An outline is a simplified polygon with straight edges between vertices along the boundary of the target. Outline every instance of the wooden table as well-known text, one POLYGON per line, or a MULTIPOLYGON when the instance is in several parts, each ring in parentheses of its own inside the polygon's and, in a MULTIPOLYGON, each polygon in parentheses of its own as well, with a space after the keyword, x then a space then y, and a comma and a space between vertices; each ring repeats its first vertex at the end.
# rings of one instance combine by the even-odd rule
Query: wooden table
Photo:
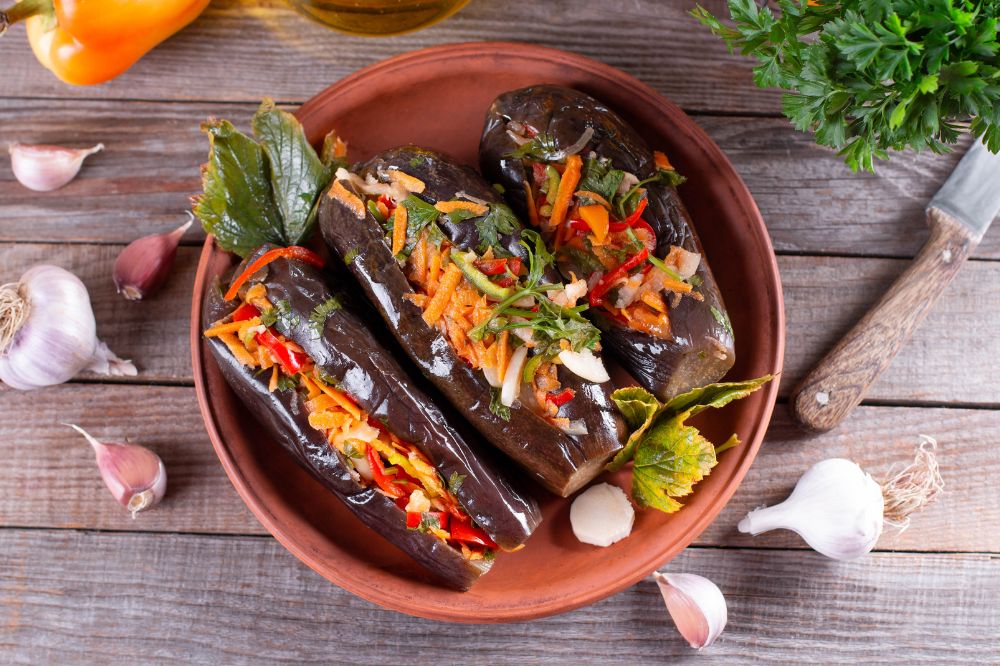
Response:
MULTIPOLYGON (((66 385, 29 393, 0 391, 0 662, 65 663, 181 659, 206 663, 256 661, 453 662, 466 657, 480 663, 658 661, 695 656, 673 630, 654 585, 647 582, 584 610, 514 626, 454 626, 398 615, 353 597, 308 570, 264 532, 231 488, 209 444, 195 403, 187 335, 191 288, 201 235, 190 231, 167 289, 146 303, 128 303, 114 293, 110 268, 123 243, 180 223, 207 149, 197 123, 213 113, 245 124, 263 95, 294 106, 349 72, 391 55, 432 44, 484 39, 522 40, 578 51, 637 75, 686 109, 718 142, 737 166, 762 210, 779 257, 787 307, 788 340, 782 396, 901 271, 925 237, 922 208, 958 156, 899 155, 873 175, 855 174, 780 117, 779 96, 752 86, 748 61, 732 55, 687 15, 688 3, 648 0, 614 3, 597 0, 478 0, 444 25, 413 35, 381 40, 350 39, 313 25, 277 1, 219 0, 192 26, 110 84, 80 89, 62 85, 33 60, 20 27, 0 41, 0 140, 106 146, 68 187, 50 194, 33 194, 15 183, 6 158, 0 162, 0 282, 14 280, 34 262, 53 262, 79 274, 91 292, 100 335, 118 354, 136 359, 140 376, 124 382, 84 376, 66 385), (103 439, 131 438, 157 449, 168 466, 171 489, 161 508, 131 520, 101 486, 89 447, 60 422, 79 422, 103 439)), ((723 514, 669 569, 707 574, 729 599, 729 626, 709 654, 721 661, 1000 661, 1000 455, 1000 384, 997 380, 1000 320, 1000 230, 993 229, 915 337, 846 425, 831 434, 809 438, 792 426, 783 396, 758 460, 723 514), (947 493, 903 534, 884 536, 877 552, 853 564, 825 560, 791 534, 773 533, 751 540, 734 527, 749 508, 783 499, 807 466, 825 457, 849 456, 877 476, 909 461, 920 432, 936 436, 947 493)))

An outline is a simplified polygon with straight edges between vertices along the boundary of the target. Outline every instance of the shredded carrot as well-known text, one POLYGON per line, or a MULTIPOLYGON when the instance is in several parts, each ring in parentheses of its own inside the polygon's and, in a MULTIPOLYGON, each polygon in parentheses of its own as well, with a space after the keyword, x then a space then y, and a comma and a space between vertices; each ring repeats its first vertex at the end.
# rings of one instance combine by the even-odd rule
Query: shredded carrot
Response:
POLYGON ((343 204, 359 219, 364 219, 366 211, 365 205, 359 197, 345 188, 341 180, 336 180, 331 187, 328 193, 328 197, 332 198, 343 204))
POLYGON ((662 297, 659 293, 647 292, 641 296, 641 301, 658 312, 662 313, 666 313, 666 305, 662 297))
POLYGON ((403 294, 403 298, 411 302, 422 309, 426 304, 429 297, 425 294, 413 292, 403 294))
POLYGON ((525 188, 526 206, 528 213, 529 221, 533 227, 539 227, 539 217, 534 196, 530 182, 525 181, 525 188))
POLYGON ((691 284, 676 280, 665 274, 662 278, 662 284, 665 289, 679 293, 691 293, 693 288, 691 284))
POLYGON ((672 170, 674 169, 666 155, 660 151, 654 151, 654 163, 659 169, 672 170))
POLYGON ((458 210, 466 210, 477 216, 485 215, 488 211, 488 207, 484 205, 469 201, 461 200, 453 200, 449 201, 440 201, 436 203, 434 207, 440 212, 444 214, 448 214, 458 210))
POLYGON ((245 366, 254 367, 258 365, 256 360, 246 349, 236 336, 232 333, 222 333, 217 336, 229 349, 240 363, 245 366))
POLYGON ((486 347, 481 355, 483 367, 496 368, 497 366, 497 359, 498 343, 496 341, 488 347, 486 347))
POLYGON ((423 231, 409 258, 409 262, 413 279, 418 285, 422 286, 425 284, 427 276, 428 244, 426 231, 423 231))
POLYGON ((592 191, 586 190, 579 190, 574 193, 574 196, 589 199, 603 206, 608 210, 611 210, 611 204, 601 195, 592 191))
POLYGON ((623 310, 623 313, 629 321, 631 328, 663 338, 669 338, 671 335, 669 316, 665 313, 659 313, 652 310, 642 302, 623 310))
POLYGON ((270 353, 265 347, 258 347, 256 350, 256 358, 261 368, 265 370, 275 366, 270 353))
POLYGON ((343 409, 356 419, 361 419, 361 412, 351 399, 341 392, 329 386, 324 381, 314 382, 304 375, 300 375, 302 380, 306 385, 313 384, 319 388, 324 393, 330 397, 343 409))
POLYGON ((397 183, 410 192, 417 193, 422 193, 426 187, 424 182, 397 169, 390 169, 389 174, 390 182, 397 183))
POLYGON ((564 221, 575 191, 580 179, 582 170, 582 160, 579 155, 573 155, 567 158, 566 167, 562 175, 556 198, 553 203, 553 207, 549 222, 550 227, 556 227, 564 221))
POLYGON ((453 263, 449 263, 441 279, 438 289, 428 304, 423 316, 424 320, 430 325, 435 324, 441 316, 457 287, 459 283, 463 278, 462 273, 458 266, 453 263))
POLYGON ((268 387, 269 392, 273 392, 277 389, 278 385, 279 373, 278 368, 275 364, 272 368, 271 376, 268 387))
POLYGON ((224 334, 230 334, 238 332, 243 326, 244 322, 240 321, 216 325, 205 331, 203 335, 206 337, 218 337, 224 334))
POLYGON ((430 256, 428 278, 426 290, 429 295, 433 296, 437 289, 440 278, 442 264, 444 260, 444 252, 432 244, 429 247, 430 256))
POLYGON ((408 217, 406 207, 401 205, 396 207, 393 214, 392 247, 392 254, 396 256, 405 249, 408 217))
POLYGON ((346 423, 350 422, 350 416, 342 410, 327 410, 325 411, 313 412, 309 414, 308 421, 311 427, 321 430, 340 428, 346 423))
POLYGON ((499 337, 497 344, 498 345, 497 358, 497 367, 499 380, 503 382, 510 359, 509 330, 504 330, 499 337))

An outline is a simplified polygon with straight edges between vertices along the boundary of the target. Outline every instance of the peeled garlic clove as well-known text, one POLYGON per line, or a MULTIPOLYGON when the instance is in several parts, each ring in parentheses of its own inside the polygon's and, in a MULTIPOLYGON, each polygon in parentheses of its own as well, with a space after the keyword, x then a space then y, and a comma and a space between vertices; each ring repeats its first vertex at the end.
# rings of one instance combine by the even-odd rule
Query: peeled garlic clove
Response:
POLYGON ((693 574, 662 574, 654 571, 653 576, 661 591, 668 611, 678 630, 693 648, 700 649, 711 645, 723 631, 727 622, 727 606, 724 596, 715 584, 706 578, 693 574))
POLYGON ((600 483, 589 488, 574 499, 570 509, 570 520, 573 533, 581 542, 602 547, 606 547, 629 536, 634 522, 634 510, 627 496, 621 488, 607 483, 600 483))
POLYGON ((49 145, 34 145, 15 143, 9 146, 12 170, 19 183, 32 190, 43 192, 55 190, 67 184, 77 175, 85 158, 104 149, 103 143, 88 149, 75 149, 49 145))
POLYGON ((134 241, 124 248, 117 258, 113 270, 113 278, 117 291, 128 300, 139 300, 152 294, 162 286, 169 274, 175 259, 179 242, 183 235, 192 224, 193 217, 172 232, 146 236, 134 241))
POLYGON ((161 459, 152 451, 140 445, 103 442, 97 440, 81 428, 73 424, 64 424, 74 429, 85 437, 94 450, 99 470, 106 485, 116 500, 130 511, 134 520, 137 513, 152 507, 159 503, 166 491, 166 471, 161 459))
POLYGON ((739 532, 755 535, 775 529, 786 529, 796 532, 815 550, 832 559, 849 560, 859 558, 873 549, 883 529, 884 500, 882 487, 855 463, 845 459, 835 458, 818 462, 800 478, 790 496, 780 504, 751 511, 738 525, 739 532))

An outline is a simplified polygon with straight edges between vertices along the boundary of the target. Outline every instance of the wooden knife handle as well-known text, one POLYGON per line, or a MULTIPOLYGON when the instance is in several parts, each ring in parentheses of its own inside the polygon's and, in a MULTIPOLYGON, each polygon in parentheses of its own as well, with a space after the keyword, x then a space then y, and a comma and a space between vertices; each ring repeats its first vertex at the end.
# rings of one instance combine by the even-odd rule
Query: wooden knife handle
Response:
POLYGON ((931 232, 928 240, 912 263, 870 310, 811 371, 792 392, 792 407, 795 417, 804 428, 818 432, 828 431, 838 425, 863 398, 869 387, 887 367, 927 314, 939 296, 950 283, 981 238, 966 226, 939 209, 930 208, 927 215, 931 232))

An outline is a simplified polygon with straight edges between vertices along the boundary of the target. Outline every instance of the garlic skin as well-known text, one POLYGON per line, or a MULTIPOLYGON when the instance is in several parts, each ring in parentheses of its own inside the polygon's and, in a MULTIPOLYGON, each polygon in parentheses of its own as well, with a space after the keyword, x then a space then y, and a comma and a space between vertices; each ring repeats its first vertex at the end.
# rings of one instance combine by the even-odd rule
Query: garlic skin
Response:
POLYGON ((24 186, 34 191, 45 192, 56 190, 67 184, 75 178, 79 171, 85 158, 104 149, 104 144, 99 144, 88 149, 75 149, 49 145, 35 145, 15 143, 9 145, 12 171, 19 182, 24 186))
POLYGON ((724 630, 728 619, 727 605, 721 590, 711 581, 699 575, 683 573, 675 574, 664 574, 655 571, 652 576, 659 587, 668 611, 678 630, 693 648, 700 649, 710 646, 724 630))
POLYGON ((136 367, 129 361, 120 359, 96 336, 96 324, 86 287, 76 276, 62 268, 50 265, 37 265, 25 272, 19 282, 0 286, 0 380, 13 389, 28 390, 63 383, 85 370, 111 375, 137 375, 136 367))
POLYGON ((800 535, 810 547, 829 558, 846 561, 859 558, 873 549, 882 533, 883 525, 884 499, 882 487, 855 463, 846 459, 834 458, 815 463, 799 480, 790 496, 780 504, 752 511, 737 525, 740 532, 756 535, 775 529, 788 529, 800 535))
POLYGON ((99 470, 105 484, 116 500, 130 511, 134 520, 138 513, 154 506, 160 502, 166 491, 166 471, 161 459, 152 451, 140 445, 103 442, 97 440, 76 424, 65 424, 83 435, 94 450, 99 470))
POLYGON ((156 292, 166 281, 174 262, 181 237, 192 226, 193 216, 189 213, 190 219, 171 232, 145 236, 130 243, 117 257, 113 270, 113 280, 119 294, 128 300, 140 300, 156 292))

